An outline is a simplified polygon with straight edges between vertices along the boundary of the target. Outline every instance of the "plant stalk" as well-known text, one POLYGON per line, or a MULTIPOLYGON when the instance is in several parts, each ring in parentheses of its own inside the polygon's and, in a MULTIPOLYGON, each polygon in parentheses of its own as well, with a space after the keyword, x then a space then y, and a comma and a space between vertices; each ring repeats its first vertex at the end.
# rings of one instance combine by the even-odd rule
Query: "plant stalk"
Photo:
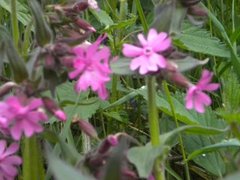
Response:
POLYGON ((19 30, 17 16, 16 0, 11 0, 11 19, 12 33, 14 44, 17 49, 18 49, 19 35, 19 30))
MULTIPOLYGON (((159 139, 160 134, 159 125, 159 121, 158 112, 156 104, 156 94, 155 81, 155 77, 153 76, 148 76, 146 82, 147 80, 147 84, 148 102, 148 114, 150 133, 151 143, 153 147, 159 147, 160 145, 160 137, 159 139)), ((158 157, 155 161, 154 166, 154 173, 156 180, 163 180, 165 179, 164 174, 164 165, 158 157)))

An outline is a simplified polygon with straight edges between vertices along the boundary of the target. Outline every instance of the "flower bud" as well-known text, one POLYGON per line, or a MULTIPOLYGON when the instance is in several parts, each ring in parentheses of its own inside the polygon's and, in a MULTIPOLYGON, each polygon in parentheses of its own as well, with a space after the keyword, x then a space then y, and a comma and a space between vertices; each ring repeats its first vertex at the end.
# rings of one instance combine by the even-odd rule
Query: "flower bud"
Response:
POLYGON ((10 91, 13 89, 11 88, 18 87, 18 85, 14 82, 8 82, 4 84, 0 87, 0 97, 5 95, 6 94, 10 91))
POLYGON ((87 22, 82 19, 78 18, 76 18, 74 22, 75 22, 75 24, 84 30, 94 32, 96 32, 96 29, 87 22))
POLYGON ((84 120, 80 120, 78 119, 77 121, 80 129, 87 135, 92 138, 98 139, 98 137, 97 133, 95 129, 88 121, 84 120))
POLYGON ((181 2, 184 6, 189 7, 197 4, 202 0, 181 0, 181 2))
POLYGON ((188 14, 195 16, 207 17, 205 16, 207 16, 207 12, 205 10, 198 6, 192 6, 188 8, 188 14))
POLYGON ((83 11, 87 9, 89 5, 88 6, 88 2, 78 2, 73 5, 73 9, 76 13, 77 12, 83 11))
POLYGON ((67 118, 65 113, 61 110, 53 100, 47 97, 43 97, 42 100, 46 109, 57 118, 62 121, 66 121, 67 118))

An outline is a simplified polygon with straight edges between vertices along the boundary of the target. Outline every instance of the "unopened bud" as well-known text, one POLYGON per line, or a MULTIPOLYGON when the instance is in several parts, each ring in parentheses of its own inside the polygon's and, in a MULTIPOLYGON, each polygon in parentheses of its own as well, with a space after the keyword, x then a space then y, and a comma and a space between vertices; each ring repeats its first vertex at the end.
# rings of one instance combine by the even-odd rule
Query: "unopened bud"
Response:
POLYGON ((181 2, 184 6, 189 7, 197 4, 202 0, 181 0, 181 2))
POLYGON ((79 2, 74 4, 73 6, 73 10, 78 13, 78 12, 86 10, 88 7, 89 6, 87 1, 85 2, 79 2))
POLYGON ((58 106, 53 100, 47 97, 43 97, 42 100, 46 109, 57 118, 62 121, 66 121, 67 118, 66 115, 58 106))
POLYGON ((177 85, 178 85, 185 88, 188 87, 189 83, 189 81, 185 76, 180 73, 181 72, 175 71, 177 72, 169 72, 168 75, 168 79, 177 85))
POLYGON ((205 10, 198 6, 192 6, 188 8, 188 14, 195 16, 207 17, 205 16, 207 16, 207 12, 205 10))
POLYGON ((101 144, 98 150, 99 153, 102 154, 106 153, 111 147, 118 145, 118 138, 119 134, 115 134, 117 135, 107 135, 109 136, 105 139, 104 140, 101 144))
POLYGON ((0 97, 6 95, 10 90, 11 92, 12 88, 17 87, 19 86, 14 82, 8 82, 4 84, 0 87, 0 97))
POLYGON ((85 134, 92 138, 98 139, 98 137, 97 133, 95 129, 88 121, 84 120, 77 120, 79 127, 85 134))
POLYGON ((94 32, 96 32, 96 29, 87 22, 82 19, 78 18, 76 18, 74 22, 75 22, 76 26, 77 25, 84 30, 94 32))

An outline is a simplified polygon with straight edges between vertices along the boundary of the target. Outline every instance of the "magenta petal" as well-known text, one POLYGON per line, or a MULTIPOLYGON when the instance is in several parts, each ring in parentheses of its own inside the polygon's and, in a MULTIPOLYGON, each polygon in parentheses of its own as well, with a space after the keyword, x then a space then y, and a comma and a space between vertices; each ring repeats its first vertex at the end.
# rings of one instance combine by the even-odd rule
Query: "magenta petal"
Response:
POLYGON ((151 47, 151 45, 154 40, 155 42, 158 35, 158 32, 154 29, 153 28, 149 30, 147 40, 148 42, 148 46, 149 44, 151 47))
POLYGON ((218 89, 220 85, 221 84, 215 83, 210 83, 212 84, 207 84, 203 89, 203 90, 210 91, 214 91, 218 89))
POLYGON ((123 51, 122 49, 123 54, 127 57, 135 57, 141 55, 143 50, 141 50, 143 49, 136 46, 128 44, 124 44, 123 47, 123 51))
POLYGON ((196 111, 200 113, 204 113, 205 111, 203 103, 202 104, 201 100, 198 99, 194 101, 194 107, 196 111))
POLYGON ((32 100, 31 101, 29 105, 28 104, 29 110, 33 110, 43 105, 43 103, 41 99, 39 98, 35 98, 32 100))
POLYGON ((12 176, 13 177, 17 175, 17 170, 14 166, 7 164, 6 165, 3 161, 0 166, 0 170, 1 168, 8 176, 12 176))
POLYGON ((19 148, 19 145, 16 143, 12 143, 6 150, 4 154, 4 156, 8 156, 13 154, 17 152, 19 148))
POLYGON ((6 146, 6 141, 4 140, 0 140, 0 157, 2 155, 5 150, 6 146))
POLYGON ((193 104, 194 99, 194 95, 196 88, 197 87, 193 86, 189 88, 187 92, 186 99, 185 97, 186 104, 187 105, 185 105, 187 109, 192 109, 194 105, 193 104))
POLYGON ((80 74, 82 70, 80 69, 75 69, 75 70, 69 73, 68 75, 70 79, 74 79, 75 78, 80 74))
POLYGON ((19 128, 19 126, 15 126, 17 125, 13 126, 10 130, 11 136, 12 136, 14 140, 20 140, 21 135, 22 133, 22 129, 19 128))
POLYGON ((131 61, 130 65, 130 69, 134 71, 140 67, 141 65, 145 65, 144 61, 145 62, 147 59, 143 57, 145 56, 140 56, 140 57, 135 58, 131 61))
POLYGON ((154 63, 160 67, 161 68, 165 68, 167 66, 167 62, 165 58, 162 56, 155 53, 153 55, 152 53, 152 57, 151 55, 149 61, 152 63, 154 63))
POLYGON ((211 103, 212 102, 210 97, 206 94, 200 91, 199 93, 198 91, 197 98, 197 99, 203 103, 205 105, 209 106, 211 103))
POLYGON ((148 45, 148 43, 143 34, 138 34, 138 38, 140 42, 143 47, 148 45))

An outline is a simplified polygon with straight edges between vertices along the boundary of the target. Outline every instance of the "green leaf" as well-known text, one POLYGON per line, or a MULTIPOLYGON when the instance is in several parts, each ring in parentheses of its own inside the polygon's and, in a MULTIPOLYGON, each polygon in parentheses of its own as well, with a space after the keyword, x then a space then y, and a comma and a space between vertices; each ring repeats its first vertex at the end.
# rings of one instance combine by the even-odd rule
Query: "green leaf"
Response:
POLYGON ((8 60, 14 76, 14 80, 19 83, 28 78, 28 75, 26 66, 23 59, 20 57, 17 51, 14 46, 7 29, 5 27, 1 26, 0 27, 0 43, 1 51, 0 49, 1 56, 6 55, 8 60))
POLYGON ((54 176, 57 180, 68 180, 66 179, 73 180, 92 180, 94 179, 90 177, 82 174, 81 172, 63 161, 58 158, 53 154, 52 153, 48 153, 47 155, 49 163, 50 170, 51 170, 54 176))
POLYGON ((196 59, 190 56, 188 56, 182 59, 176 59, 172 60, 173 62, 177 64, 178 68, 178 69, 180 72, 184 72, 188 70, 192 69, 198 66, 206 64, 209 60, 210 59, 200 60, 196 59))
MULTIPOLYGON (((26 6, 22 3, 18 1, 17 2, 16 1, 17 5, 17 7, 16 5, 17 11, 17 19, 25 26, 27 26, 31 21, 31 17, 29 13, 29 11, 26 6)), ((6 10, 10 13, 11 13, 11 1, 9 0, 1 0, 0 2, 0 6, 6 10)))
POLYGON ((96 11, 92 10, 91 9, 91 13, 95 16, 98 21, 106 26, 114 25, 114 23, 110 16, 103 10, 96 11))
POLYGON ((236 139, 228 139, 230 140, 225 140, 222 142, 207 146, 204 147, 195 151, 194 151, 190 154, 189 154, 187 159, 188 161, 193 159, 200 155, 211 152, 216 151, 223 148, 238 147, 240 147, 240 141, 236 139))
POLYGON ((227 176, 224 178, 222 179, 225 180, 239 180, 240 174, 240 172, 238 172, 227 176))
POLYGON ((171 131, 160 135, 161 143, 164 144, 168 144, 169 146, 169 142, 171 142, 174 138, 178 137, 176 135, 182 132, 190 134, 207 135, 205 136, 211 135, 215 135, 227 132, 230 129, 228 128, 224 129, 220 129, 208 127, 201 126, 199 125, 188 126, 190 125, 186 126, 183 126, 175 129, 171 131))
POLYGON ((65 104, 64 110, 67 114, 67 116, 71 119, 73 115, 77 115, 82 119, 87 119, 92 117, 100 107, 101 104, 99 99, 95 97, 80 101, 76 106, 73 101, 71 104, 65 104))
POLYGON ((35 28, 35 35, 38 45, 43 47, 45 45, 53 41, 53 35, 51 30, 44 17, 44 15, 40 6, 36 0, 28 0, 29 5, 31 9, 31 12, 33 16, 35 28))
POLYGON ((129 161, 135 165, 141 178, 148 178, 152 171, 155 159, 160 156, 163 156, 169 149, 167 146, 153 147, 150 145, 145 145, 147 146, 139 147, 135 147, 130 149, 127 154, 129 161))
POLYGON ((130 70, 130 64, 131 60, 126 58, 119 58, 118 60, 114 61, 113 61, 110 63, 111 69, 112 70, 114 74, 125 75, 130 75, 134 74, 134 71, 130 70))
POLYGON ((184 45, 180 47, 190 51, 206 54, 214 56, 230 58, 230 52, 226 47, 226 45, 221 42, 218 38, 214 37, 211 36, 210 32, 204 29, 199 28, 195 26, 187 25, 185 25, 181 34, 179 34, 173 39, 179 41, 184 45))

